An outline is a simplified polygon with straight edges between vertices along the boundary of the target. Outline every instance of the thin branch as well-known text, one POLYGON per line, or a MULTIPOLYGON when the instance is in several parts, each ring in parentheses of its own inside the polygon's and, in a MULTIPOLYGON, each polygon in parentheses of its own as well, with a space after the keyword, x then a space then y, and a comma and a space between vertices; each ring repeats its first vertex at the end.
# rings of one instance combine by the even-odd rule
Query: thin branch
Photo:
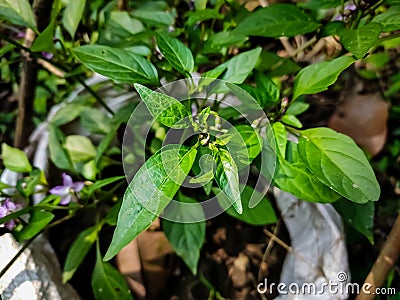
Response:
POLYGON ((390 271, 394 266, 400 255, 400 214, 398 216, 395 223, 381 251, 370 272, 365 280, 364 286, 372 287, 366 291, 370 294, 367 294, 365 290, 361 288, 361 293, 357 296, 356 300, 365 300, 374 299, 376 295, 376 290, 384 284, 387 277, 390 271))

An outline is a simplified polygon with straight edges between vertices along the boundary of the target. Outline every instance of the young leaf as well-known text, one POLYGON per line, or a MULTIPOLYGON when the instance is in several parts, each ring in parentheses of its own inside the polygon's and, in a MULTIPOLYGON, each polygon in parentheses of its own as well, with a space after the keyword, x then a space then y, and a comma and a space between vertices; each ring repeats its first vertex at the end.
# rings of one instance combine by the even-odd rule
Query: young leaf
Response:
POLYGON ((280 90, 272 80, 261 73, 256 73, 256 77, 255 75, 257 87, 261 91, 264 96, 261 105, 263 108, 269 103, 277 103, 280 99, 280 90))
POLYGON ((91 282, 94 295, 96 300, 108 300, 112 299, 127 300, 133 300, 133 298, 127 283, 122 275, 110 264, 106 262, 103 262, 100 251, 98 242, 97 244, 96 251, 96 262, 92 277, 92 282, 91 282))
POLYGON ((65 28, 71 36, 73 38, 80 22, 82 18, 84 10, 86 4, 86 0, 70 0, 67 5, 63 13, 62 23, 65 28))
POLYGON ((25 153, 21 150, 20 149, 11 147, 4 143, 2 143, 2 148, 1 146, 2 153, 2 157, 4 166, 12 171, 17 172, 29 172, 33 169, 25 153))
POLYGON ((86 229, 80 233, 71 246, 68 252, 63 271, 62 278, 63 283, 67 282, 71 279, 75 272, 81 264, 94 243, 97 239, 100 228, 99 226, 93 226, 86 229))
POLYGON ((254 68, 257 62, 262 49, 259 47, 239 54, 235 56, 228 61, 224 63, 226 65, 227 69, 222 79, 229 82, 238 84, 243 83, 250 73, 254 68))
POLYGON ((333 204, 335 208, 339 213, 342 217, 344 221, 353 227, 366 237, 372 244, 374 240, 373 235, 374 213, 375 209, 374 202, 369 202, 361 204, 352 202, 344 198, 333 204))
POLYGON ((200 204, 193 199, 179 194, 178 197, 179 201, 192 204, 190 206, 180 207, 173 211, 169 211, 165 216, 167 219, 162 219, 162 225, 164 233, 175 251, 183 260, 189 268, 193 274, 197 274, 197 267, 201 248, 205 239, 206 225, 205 221, 192 223, 186 223, 174 222, 167 220, 168 219, 175 219, 181 214, 185 214, 185 220, 190 220, 191 215, 193 215, 193 219, 198 219, 199 215, 205 220, 204 212, 200 204))
POLYGON ((83 127, 88 130, 92 133, 96 134, 107 134, 111 129, 111 119, 102 111, 98 109, 89 107, 85 107, 81 113, 80 115, 82 124, 83 127))
POLYGON ((242 204, 240 195, 238 169, 232 157, 228 151, 224 149, 218 149, 218 151, 214 154, 216 163, 215 178, 217 183, 220 188, 226 195, 236 211, 241 215, 243 211, 242 204))
POLYGON ((397 6, 392 6, 385 12, 381 14, 378 14, 372 21, 376 23, 378 23, 382 25, 382 31, 384 32, 388 32, 400 29, 400 17, 399 19, 400 11, 400 5, 395 5, 397 6))
MULTIPOLYGON (((263 195, 251 187, 247 185, 243 189, 241 195, 242 202, 243 206, 243 213, 239 214, 230 206, 226 211, 226 213, 235 218, 251 225, 264 225, 278 222, 273 208, 271 204, 268 199, 263 195), (255 207, 250 208, 250 200, 254 192, 257 198, 261 199, 255 207)), ((227 207, 229 202, 225 195, 217 188, 213 188, 213 191, 222 207, 227 207)))
POLYGON ((161 52, 170 64, 179 72, 187 77, 190 77, 190 73, 193 71, 194 65, 194 61, 193 56, 189 48, 186 47, 182 42, 175 38, 171 37, 165 32, 157 32, 157 42, 161 52))
POLYGON ((248 165, 256 158, 261 151, 262 144, 262 140, 258 133, 255 130, 255 129, 248 125, 238 125, 233 127, 228 130, 228 134, 232 134, 232 137, 228 143, 227 146, 228 149, 235 161, 239 170, 248 165))
POLYGON ((309 108, 310 104, 298 101, 296 101, 291 103, 286 112, 286 114, 290 114, 296 116, 301 114, 307 110, 309 108))
POLYGON ((139 170, 134 177, 125 193, 121 209, 118 216, 118 222, 110 245, 104 259, 109 260, 140 233, 150 226, 152 222, 163 209, 164 209, 174 196, 189 172, 192 166, 196 156, 196 149, 178 145, 166 145, 154 154, 139 170))
POLYGON ((14 24, 29 27, 37 32, 36 22, 35 21, 31 6, 28 0, 0 0, 0 16, 1 18, 9 21, 14 24))
POLYGON ((277 155, 281 156, 281 157, 285 158, 286 152, 286 147, 288 139, 287 136, 287 132, 285 126, 280 122, 275 122, 272 126, 273 133, 276 144, 276 149, 277 155))
POLYGON ((152 115, 157 121, 166 126, 177 129, 182 128, 188 128, 190 125, 190 120, 191 114, 183 104, 176 99, 170 96, 161 93, 155 92, 144 86, 139 84, 134 84, 136 89, 152 115))
POLYGON ((32 45, 31 50, 34 52, 44 52, 42 51, 50 52, 53 50, 54 46, 53 38, 55 31, 55 20, 52 20, 48 26, 43 30, 43 32, 38 35, 35 39, 32 45))
POLYGON ((350 52, 358 59, 362 59, 368 51, 377 41, 381 32, 381 25, 377 23, 370 23, 362 27, 355 29, 345 28, 338 30, 337 34, 339 35, 341 42, 346 49, 350 52))
POLYGON ((23 228, 21 232, 16 233, 16 236, 19 242, 21 242, 25 240, 28 240, 32 238, 46 227, 51 221, 55 216, 53 213, 45 211, 37 210, 33 210, 30 215, 30 218, 28 224, 23 228))
POLYGON ((308 168, 318 179, 344 197, 356 203, 362 203, 378 200, 380 193, 380 187, 376 179, 373 171, 364 153, 355 143, 351 138, 327 128, 315 128, 302 131, 299 140, 298 149, 301 157, 308 168))
POLYGON ((85 136, 77 135, 71 135, 66 137, 66 140, 64 146, 68 152, 73 162, 84 162, 93 159, 96 155, 96 150, 89 138, 85 136))
POLYGON ((317 29, 321 25, 314 21, 300 9, 294 5, 288 4, 272 4, 272 5, 259 9, 251 14, 242 21, 234 31, 239 34, 254 36, 277 37, 284 36, 291 37, 296 35, 300 35, 311 32, 317 29))
POLYGON ((347 56, 341 56, 341 57, 334 59, 330 61, 325 61, 310 65, 302 69, 295 78, 293 94, 293 101, 301 95, 317 93, 326 90, 328 86, 332 85, 336 80, 342 71, 351 65, 355 60, 354 58, 347 56))
POLYGON ((124 83, 133 83, 152 84, 156 85, 158 82, 158 76, 156 68, 148 61, 144 58, 131 52, 121 49, 98 45, 86 45, 72 49, 72 51, 85 66, 94 71, 100 74, 108 77, 116 81, 124 83))
POLYGON ((60 108, 54 115, 51 119, 50 123, 56 126, 61 126, 66 124, 76 119, 81 113, 85 107, 86 106, 82 103, 73 102, 71 103, 66 103, 66 105, 60 108))
POLYGON ((296 128, 302 128, 303 126, 301 122, 296 116, 287 113, 281 118, 282 122, 290 126, 292 126, 296 128))
POLYGON ((74 170, 71 159, 68 154, 68 153, 62 146, 60 142, 64 139, 63 133, 56 127, 50 123, 48 124, 49 136, 49 147, 50 157, 52 161, 58 168, 66 170, 74 170))

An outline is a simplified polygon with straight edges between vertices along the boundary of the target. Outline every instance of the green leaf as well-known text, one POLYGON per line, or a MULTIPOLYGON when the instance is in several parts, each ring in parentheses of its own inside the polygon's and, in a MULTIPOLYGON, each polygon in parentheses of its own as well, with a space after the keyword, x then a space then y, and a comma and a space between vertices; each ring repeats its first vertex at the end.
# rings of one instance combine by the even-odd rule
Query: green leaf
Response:
POLYGON ((65 148, 68 152, 73 162, 84 162, 93 159, 96 155, 96 150, 89 138, 85 136, 77 135, 72 135, 68 136, 67 135, 64 145, 65 148))
POLYGON ((216 164, 215 176, 214 176, 217 183, 220 188, 226 195, 236 211, 241 215, 243 211, 242 204, 240 196, 239 183, 238 169, 235 162, 231 155, 227 150, 223 149, 218 149, 217 153, 214 153, 216 164))
POLYGON ((52 161, 58 168, 66 170, 74 170, 71 159, 67 151, 62 147, 61 143, 65 138, 62 132, 56 127, 50 123, 48 124, 49 136, 49 147, 50 157, 52 161))
POLYGON ((292 126, 296 128, 302 128, 303 126, 299 119, 295 116, 287 113, 281 118, 282 122, 290 126, 292 126))
POLYGON ((308 9, 316 10, 320 10, 332 8, 335 8, 341 5, 341 0, 310 0, 305 3, 300 3, 302 6, 308 9))
POLYGON ((98 237, 98 233, 102 226, 93 226, 86 229, 80 233, 73 243, 69 249, 64 266, 63 270, 62 279, 63 283, 68 282, 73 276, 75 272, 81 264, 94 243, 98 237))
POLYGON ((26 198, 32 195, 35 191, 36 186, 38 185, 43 175, 41 170, 40 170, 36 168, 32 168, 34 169, 30 172, 29 176, 26 176, 18 180, 17 183, 16 187, 18 191, 22 196, 26 198))
POLYGON ((189 48, 186 47, 182 42, 175 38, 171 37, 165 32, 157 32, 157 41, 159 49, 162 54, 172 66, 174 68, 179 72, 187 77, 190 77, 190 73, 193 71, 194 65, 194 61, 193 56, 189 48))
POLYGON ((273 180, 274 185, 281 189, 290 193, 302 200, 313 202, 326 203, 330 203, 336 201, 342 197, 319 180, 319 178, 310 172, 302 160, 291 163, 279 156, 273 180))
POLYGON ((157 121, 166 126, 177 129, 182 128, 188 128, 190 123, 190 119, 191 114, 181 102, 174 98, 170 96, 161 93, 155 92, 140 84, 134 84, 135 87, 139 94, 141 98, 145 103, 151 114, 157 121))
POLYGON ((185 220, 191 221, 190 220, 191 215, 195 221, 200 218, 205 220, 205 216, 201 205, 195 200, 180 194, 178 196, 178 200, 185 203, 190 203, 190 206, 180 206, 176 209, 168 212, 165 216, 167 219, 162 218, 162 224, 163 230, 168 240, 177 254, 182 258, 193 274, 197 274, 197 267, 200 255, 200 250, 205 239, 206 225, 205 221, 192 223, 186 222, 173 222, 168 220, 171 219, 176 220, 180 214, 185 214, 185 220))
POLYGON ((118 129, 118 127, 116 126, 112 126, 112 127, 105 137, 104 136, 97 148, 96 153, 95 159, 95 163, 98 167, 100 161, 107 149, 116 137, 118 129))
MULTIPOLYGON (((243 189, 241 195, 242 202, 243 206, 243 213, 239 214, 231 206, 226 210, 227 214, 235 218, 251 225, 264 225, 278 222, 273 208, 271 204, 268 199, 263 195, 251 187, 247 185, 243 189), (261 199, 255 207, 250 208, 250 201, 254 192, 256 195, 257 199, 261 199)), ((218 188, 213 188, 213 191, 222 207, 227 207, 229 202, 225 195, 221 193, 218 188)))
MULTIPOLYGON (((385 12, 376 16, 372 21, 376 23, 378 23, 382 25, 382 31, 384 32, 388 32, 400 29, 400 17, 399 19, 400 11, 400 5, 395 5, 397 6, 392 6, 385 12)), ((400 4, 400 1, 399 3, 396 4, 400 4)))
POLYGON ((28 0, 0 0, 0 17, 14 24, 29 27, 33 29, 33 30, 37 32, 36 24, 31 6, 28 0))
POLYGON ((287 132, 285 126, 280 122, 275 122, 272 126, 273 133, 276 145, 276 149, 277 155, 284 158, 286 154, 286 148, 288 140, 287 136, 287 132))
POLYGON ((266 74, 269 77, 276 77, 284 75, 295 74, 301 69, 300 66, 291 59, 286 58, 288 57, 283 58, 277 55, 276 53, 268 51, 262 51, 260 58, 260 62, 257 67, 257 70, 263 71, 267 71, 266 74))
POLYGON ((361 204, 352 202, 346 199, 342 199, 333 204, 335 208, 339 213, 342 217, 344 221, 353 227, 366 237, 372 244, 374 240, 373 235, 374 213, 375 209, 374 202, 369 202, 361 204))
POLYGON ((52 20, 48 26, 43 30, 43 32, 38 35, 33 42, 31 49, 34 52, 52 52, 54 47, 53 39, 55 31, 55 20, 52 20))
POLYGON ((224 16, 214 9, 202 9, 204 10, 192 11, 191 11, 186 14, 188 18, 187 25, 192 26, 199 22, 200 22, 212 19, 223 19, 224 16))
POLYGON ((260 103, 263 108, 265 108, 268 103, 277 103, 280 99, 280 90, 272 80, 261 73, 256 73, 256 77, 255 75, 256 80, 257 88, 261 90, 262 94, 264 95, 262 103, 260 103))
POLYGON ((7 184, 0 181, 0 191, 4 189, 10 188, 11 186, 7 184))
POLYGON ((248 165, 256 158, 261 151, 262 145, 262 140, 258 133, 249 125, 236 125, 238 126, 232 127, 228 130, 228 134, 233 136, 227 144, 228 153, 232 153, 232 156, 239 170, 248 165))
POLYGON ((132 12, 133 16, 150 25, 159 26, 166 26, 173 25, 174 21, 175 21, 172 15, 167 12, 162 11, 152 10, 137 9, 132 12))
POLYGON ((63 13, 62 23, 65 28, 71 36, 73 39, 74 37, 79 24, 82 19, 86 3, 86 0, 69 0, 69 1, 63 13))
POLYGON ((120 210, 122 203, 122 199, 120 199, 117 203, 116 202, 112 208, 111 208, 107 214, 104 219, 107 223, 108 224, 112 226, 116 226, 117 224, 118 218, 118 214, 120 210))
POLYGON ((354 58, 347 56, 341 56, 341 57, 334 59, 330 61, 325 61, 310 65, 302 69, 295 78, 293 96, 293 101, 301 95, 317 93, 326 90, 328 86, 332 85, 336 80, 340 73, 352 64, 355 60, 354 58))
POLYGON ((100 110, 95 108, 85 107, 82 111, 80 115, 82 124, 83 127, 91 132, 91 133, 96 134, 106 134, 110 131, 111 127, 111 120, 104 112, 100 110))
POLYGON ((33 237, 44 229, 51 221, 55 216, 53 213, 45 211, 37 210, 33 210, 30 214, 30 216, 28 224, 23 228, 21 232, 15 234, 19 242, 33 238, 33 237))
POLYGON ((71 103, 66 103, 66 105, 60 108, 54 115, 51 119, 50 122, 56 126, 59 126, 64 125, 76 119, 81 113, 85 107, 84 103, 79 103, 73 102, 71 103))
POLYGON ((96 262, 92 277, 92 282, 91 282, 94 295, 96 300, 108 300, 112 299, 129 300, 133 300, 133 298, 127 283, 124 277, 110 264, 106 262, 103 262, 100 251, 98 243, 97 242, 96 253, 96 262))
POLYGON ((296 35, 300 35, 311 32, 316 30, 320 25, 313 20, 295 5, 285 4, 273 4, 267 7, 258 9, 243 20, 234 31, 240 34, 254 36, 277 37, 284 36, 291 37, 296 35))
POLYGON ((373 171, 364 153, 355 143, 351 138, 327 128, 315 128, 302 131, 300 136, 298 145, 299 153, 307 167, 314 174, 325 184, 341 195, 354 202, 361 203, 378 200, 380 193, 380 187, 376 179, 373 171))
POLYGON ((250 73, 254 68, 258 60, 258 58, 261 52, 261 47, 254 48, 255 49, 241 53, 235 56, 223 64, 226 66, 226 71, 222 79, 229 82, 238 84, 243 83, 250 73))
POLYGON ((4 166, 10 170, 16 172, 29 172, 33 169, 25 153, 21 150, 20 149, 11 147, 4 143, 3 142, 1 147, 2 151, 2 157, 4 166))
POLYGON ((296 101, 291 103, 286 112, 286 114, 288 114, 296 116, 301 114, 307 110, 309 108, 310 104, 298 101, 296 101))
POLYGON ((341 42, 346 49, 350 52, 358 59, 362 59, 371 47, 374 46, 378 39, 381 32, 381 25, 377 23, 370 23, 362 27, 356 29, 344 28, 337 31, 341 42))
POLYGON ((162 211, 173 198, 189 172, 192 166, 196 156, 196 149, 178 145, 166 145, 158 151, 149 159, 145 163, 139 170, 134 177, 125 193, 122 206, 118 216, 118 223, 113 236, 111 244, 105 256, 105 260, 109 260, 114 256, 140 233, 150 226, 152 222, 157 216, 157 214, 162 211))
POLYGON ((88 189, 87 190, 89 194, 91 194, 97 190, 102 188, 103 187, 115 182, 118 181, 125 179, 125 176, 116 176, 114 177, 110 177, 102 180, 98 180, 94 183, 84 188, 88 189))
POLYGON ((151 84, 158 85, 158 76, 156 68, 148 61, 144 58, 131 52, 122 49, 105 46, 95 45, 87 45, 72 49, 72 51, 82 63, 90 69, 100 74, 122 83, 134 83, 151 84))

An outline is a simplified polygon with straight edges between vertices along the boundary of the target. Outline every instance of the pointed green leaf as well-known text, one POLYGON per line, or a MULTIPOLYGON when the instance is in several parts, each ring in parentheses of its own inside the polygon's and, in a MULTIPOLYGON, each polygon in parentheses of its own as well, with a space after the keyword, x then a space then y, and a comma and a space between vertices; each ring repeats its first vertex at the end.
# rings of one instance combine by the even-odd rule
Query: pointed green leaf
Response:
POLYGON ((105 46, 95 45, 87 45, 72 49, 72 51, 82 63, 90 69, 100 74, 108 77, 118 82, 127 83, 158 84, 158 76, 156 68, 146 59, 133 53, 122 49, 105 46))
MULTIPOLYGON (((263 195, 249 186, 245 185, 242 191, 241 196, 243 207, 243 213, 239 214, 230 206, 226 211, 226 213, 235 218, 251 225, 264 225, 278 222, 273 208, 271 204, 268 199, 263 195), (250 200, 254 192, 256 195, 257 199, 261 199, 255 207, 250 208, 250 200)), ((214 193, 217 195, 218 202, 221 203, 221 207, 227 207, 229 202, 225 195, 221 193, 218 188, 213 188, 214 193)))
POLYGON ((134 84, 136 89, 152 115, 157 121, 166 126, 177 129, 182 128, 188 128, 190 125, 191 114, 187 109, 181 102, 174 98, 170 96, 161 93, 155 92, 144 86, 139 84, 134 84))
POLYGON ((91 248, 93 244, 97 239, 100 226, 93 226, 88 228, 81 232, 72 244, 68 252, 64 266, 63 271, 62 277, 63 283, 68 282, 72 277, 85 258, 85 257, 91 248))
MULTIPOLYGON (((388 32, 400 29, 400 5, 397 5, 389 7, 387 11, 381 14, 378 14, 372 21, 376 23, 378 23, 382 25, 382 31, 384 32, 388 32)), ((396 4, 400 4, 400 1, 399 3, 396 4)))
POLYGON ((33 30, 37 32, 36 24, 31 6, 28 0, 0 0, 0 15, 1 19, 7 20, 14 24, 29 27, 33 29, 33 30))
POLYGON ((77 29, 80 22, 82 18, 86 3, 86 0, 69 0, 69 1, 63 13, 62 23, 65 28, 71 36, 73 39, 74 37, 77 29))
POLYGON ((218 151, 214 154, 216 163, 215 178, 217 183, 220 188, 226 195, 236 211, 241 215, 243 211, 242 204, 240 195, 238 169, 235 162, 231 155, 227 150, 223 149, 218 149, 218 151))
POLYGON ((109 260, 140 233, 149 227, 158 214, 164 209, 174 196, 183 182, 190 170, 196 157, 196 149, 191 148, 179 145, 166 145, 154 154, 139 170, 134 177, 125 193, 121 209, 118 216, 118 221, 111 244, 105 256, 105 260, 109 260))
MULTIPOLYGON (((206 225, 205 221, 193 223, 186 223, 174 222, 164 219, 163 218, 162 225, 163 229, 166 236, 176 253, 182 258, 193 274, 197 274, 197 267, 200 255, 200 250, 205 239, 206 225)), ((179 218, 179 214, 185 214, 185 220, 189 220, 192 215, 194 220, 203 219, 205 220, 205 216, 201 205, 194 199, 178 194, 178 200, 185 203, 189 203, 192 205, 177 208, 173 211, 169 211, 165 216, 166 218, 175 220, 179 218)))
POLYGON ((133 297, 131 293, 127 283, 124 277, 110 264, 106 262, 103 262, 100 251, 98 243, 97 242, 96 253, 96 262, 91 281, 93 292, 96 300, 108 300, 112 299, 127 300, 133 300, 133 297))
POLYGON ((347 56, 341 56, 341 57, 334 59, 330 61, 325 61, 310 65, 302 69, 295 78, 293 94, 293 101, 301 95, 317 93, 326 90, 328 86, 332 85, 336 80, 342 71, 349 67, 355 60, 354 58, 347 56))
POLYGON ((52 161, 58 168, 66 170, 74 170, 71 159, 67 151, 62 147, 61 142, 65 138, 62 132, 55 126, 51 124, 48 124, 49 136, 49 147, 50 157, 52 161))
POLYGON ((282 115, 281 121, 286 124, 293 127, 298 128, 302 128, 303 126, 301 122, 296 116, 286 113, 283 117, 282 115))
POLYGON ((52 52, 54 45, 53 39, 55 31, 55 20, 52 20, 48 26, 37 36, 33 42, 31 49, 34 52, 44 52, 42 51, 48 52, 52 52))
POLYGON ((377 23, 370 23, 366 25, 355 29, 345 28, 338 30, 337 34, 339 35, 341 42, 347 50, 353 54, 357 59, 362 59, 371 47, 374 46, 378 39, 381 32, 381 25, 377 23))
POLYGON ((12 171, 17 172, 29 172, 33 169, 24 151, 20 150, 21 149, 11 147, 4 143, 2 143, 1 149, 2 151, 1 156, 2 154, 3 163, 5 167, 12 171))
POLYGON ((232 156, 235 161, 238 168, 240 170, 251 163, 258 155, 261 151, 262 145, 262 140, 258 133, 249 125, 236 125, 238 126, 232 127, 228 130, 228 134, 233 135, 227 144, 227 147, 232 156))
POLYGON ((19 242, 21 242, 25 240, 28 240, 32 238, 46 227, 51 221, 55 216, 53 213, 45 211, 37 210, 33 210, 30 215, 29 221, 27 225, 23 228, 21 232, 16 233, 16 236, 19 242))
POLYGON ((356 203, 362 203, 378 200, 380 193, 380 187, 376 179, 373 171, 364 153, 355 143, 351 138, 327 128, 315 128, 302 131, 299 140, 298 149, 301 157, 308 168, 318 179, 344 197, 356 203))
POLYGON ((193 56, 189 48, 186 47, 182 42, 175 38, 171 37, 165 32, 157 32, 157 40, 158 46, 160 50, 163 55, 172 66, 174 68, 179 72, 187 77, 188 77, 193 70, 194 66, 194 61, 193 56))
POLYGON ((289 4, 272 4, 272 5, 259 9, 252 13, 242 21, 234 31, 239 34, 254 36, 276 37, 285 36, 290 37, 307 33, 316 30, 320 25, 313 20, 300 9, 297 6, 289 4))
POLYGON ((68 136, 67 135, 64 145, 65 148, 68 152, 73 162, 84 162, 93 159, 96 155, 96 150, 90 139, 85 136, 77 135, 72 135, 68 136))

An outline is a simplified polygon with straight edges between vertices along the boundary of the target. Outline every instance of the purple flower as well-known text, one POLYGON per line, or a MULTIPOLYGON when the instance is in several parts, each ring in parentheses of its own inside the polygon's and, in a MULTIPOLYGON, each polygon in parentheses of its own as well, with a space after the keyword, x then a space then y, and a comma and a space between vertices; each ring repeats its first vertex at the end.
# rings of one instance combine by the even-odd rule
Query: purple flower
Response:
MULTIPOLYGON (((8 198, 1 204, 0 209, 0 219, 13 212, 21 208, 21 205, 16 204, 13 202, 8 198)), ((4 225, 7 229, 12 230, 15 226, 15 220, 12 219, 4 224, 4 225)))
POLYGON ((41 53, 43 57, 49 60, 53 58, 53 53, 47 52, 43 52, 41 53))
POLYGON ((80 191, 81 191, 85 183, 81 182, 73 182, 71 177, 65 173, 62 174, 63 180, 63 185, 57 186, 53 188, 49 191, 51 194, 57 195, 61 197, 60 203, 61 205, 65 205, 69 204, 72 200, 77 202, 76 193, 80 191))

